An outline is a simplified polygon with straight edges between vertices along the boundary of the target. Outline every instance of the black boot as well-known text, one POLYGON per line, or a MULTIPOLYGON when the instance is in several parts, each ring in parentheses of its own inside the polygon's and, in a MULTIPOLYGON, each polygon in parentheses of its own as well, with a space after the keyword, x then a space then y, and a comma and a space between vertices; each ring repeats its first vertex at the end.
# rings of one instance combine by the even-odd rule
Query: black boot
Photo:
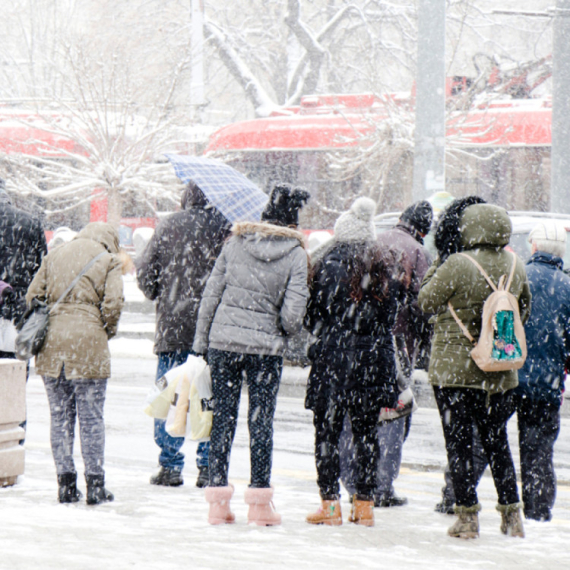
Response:
POLYGON ((82 493, 78 490, 76 485, 77 477, 77 473, 65 473, 58 476, 58 483, 59 487, 58 494, 59 503, 74 503, 79 501, 82 497, 82 493))
POLYGON ((209 467, 207 466, 202 466, 200 467, 199 468, 199 473, 198 477, 196 481, 196 487, 201 488, 207 487, 209 484, 209 467))
POLYGON ((161 467, 157 474, 153 475, 150 479, 150 483, 153 485, 170 486, 174 487, 183 485, 184 481, 180 470, 176 469, 172 469, 161 467))
POLYGON ((88 505, 96 505, 105 502, 109 502, 114 500, 114 495, 104 488, 104 475, 86 475, 87 489, 87 496, 86 501, 88 505))

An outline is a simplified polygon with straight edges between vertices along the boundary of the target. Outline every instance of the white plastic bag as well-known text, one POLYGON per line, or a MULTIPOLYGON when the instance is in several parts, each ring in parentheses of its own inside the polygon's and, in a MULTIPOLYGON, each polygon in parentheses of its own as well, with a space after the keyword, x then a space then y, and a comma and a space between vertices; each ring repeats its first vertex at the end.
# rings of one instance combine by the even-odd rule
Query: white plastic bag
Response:
POLYGON ((185 363, 170 370, 163 376, 155 382, 146 398, 147 405, 144 410, 147 415, 159 419, 166 419, 172 402, 174 397, 177 385, 181 378, 187 375, 191 378, 202 373, 207 366, 203 358, 190 355, 185 363))

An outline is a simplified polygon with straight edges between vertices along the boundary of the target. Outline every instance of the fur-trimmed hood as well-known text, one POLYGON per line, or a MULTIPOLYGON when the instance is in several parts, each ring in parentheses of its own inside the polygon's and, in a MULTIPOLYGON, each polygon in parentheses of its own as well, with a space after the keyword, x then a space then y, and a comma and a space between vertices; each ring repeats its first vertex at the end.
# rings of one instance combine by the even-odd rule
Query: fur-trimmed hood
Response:
POLYGON ((304 234, 294 229, 275 225, 265 222, 241 222, 235 224, 232 228, 232 234, 235 238, 242 239, 244 247, 250 254, 259 259, 270 261, 279 259, 296 247, 300 246, 305 248, 304 234))

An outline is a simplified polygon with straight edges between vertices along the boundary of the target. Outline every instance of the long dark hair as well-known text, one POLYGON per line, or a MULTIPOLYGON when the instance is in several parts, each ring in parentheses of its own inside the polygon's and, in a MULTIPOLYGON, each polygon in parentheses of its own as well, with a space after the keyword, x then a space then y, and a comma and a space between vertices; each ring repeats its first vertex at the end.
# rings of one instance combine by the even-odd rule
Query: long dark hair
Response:
POLYGON ((365 294, 367 293, 378 301, 385 299, 390 293, 392 283, 399 278, 396 263, 395 252, 388 248, 381 248, 376 244, 364 244, 363 250, 361 255, 354 255, 351 280, 351 297, 355 302, 360 302, 365 294))

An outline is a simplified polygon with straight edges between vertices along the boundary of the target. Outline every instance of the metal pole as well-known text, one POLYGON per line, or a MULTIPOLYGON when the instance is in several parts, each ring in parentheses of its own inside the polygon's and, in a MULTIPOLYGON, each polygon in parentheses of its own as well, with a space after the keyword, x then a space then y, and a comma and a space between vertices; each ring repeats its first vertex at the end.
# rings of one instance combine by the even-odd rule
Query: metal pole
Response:
POLYGON ((427 198, 436 191, 444 190, 445 185, 445 32, 446 0, 418 0, 418 43, 416 85, 416 116, 413 183, 412 197, 414 201, 427 198))
POLYGON ((552 139, 551 162, 552 166, 551 185, 551 212, 570 213, 570 0, 557 0, 553 33, 553 98, 552 121, 552 139))
POLYGON ((203 36, 203 5, 202 0, 192 0, 191 18, 191 50, 192 60, 191 83, 191 102, 194 118, 197 114, 199 106, 204 104, 203 54, 203 45, 204 41, 203 36))

